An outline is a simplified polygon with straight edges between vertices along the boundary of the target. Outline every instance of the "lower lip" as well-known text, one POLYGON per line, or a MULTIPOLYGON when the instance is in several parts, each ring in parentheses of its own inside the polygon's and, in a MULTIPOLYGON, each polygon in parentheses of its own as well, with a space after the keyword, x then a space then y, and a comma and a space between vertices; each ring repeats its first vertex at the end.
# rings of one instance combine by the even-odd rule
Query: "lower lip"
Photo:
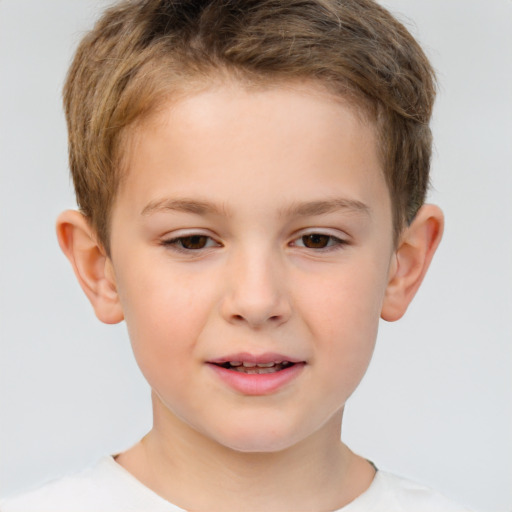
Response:
POLYGON ((208 364, 220 379, 230 387, 241 394, 253 396, 264 395, 268 395, 274 393, 299 376, 306 363, 297 363, 289 367, 273 373, 257 374, 248 374, 234 370, 230 370, 214 364, 208 364))

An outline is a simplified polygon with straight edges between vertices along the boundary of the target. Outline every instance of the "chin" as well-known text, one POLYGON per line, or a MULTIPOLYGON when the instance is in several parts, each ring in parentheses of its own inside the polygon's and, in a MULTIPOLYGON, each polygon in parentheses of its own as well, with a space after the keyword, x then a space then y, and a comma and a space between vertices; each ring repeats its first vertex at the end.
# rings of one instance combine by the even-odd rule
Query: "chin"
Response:
POLYGON ((259 439, 248 439, 238 440, 225 446, 237 452, 250 454, 251 453, 276 453, 287 449, 294 444, 288 440, 282 440, 272 439, 272 440, 257 438, 259 439))
POLYGON ((213 439, 225 447, 234 451, 242 453, 276 453, 287 449, 299 442, 303 438, 296 432, 292 432, 291 429, 255 423, 253 428, 248 428, 245 426, 238 428, 225 429, 222 434, 214 437, 213 439))

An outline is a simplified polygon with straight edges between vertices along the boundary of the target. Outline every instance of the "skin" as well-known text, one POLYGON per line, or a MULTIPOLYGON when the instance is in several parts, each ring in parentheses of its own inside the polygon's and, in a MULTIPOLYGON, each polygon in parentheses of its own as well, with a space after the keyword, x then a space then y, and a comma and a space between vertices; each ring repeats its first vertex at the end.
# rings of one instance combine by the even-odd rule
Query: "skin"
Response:
POLYGON ((115 460, 159 495, 187 510, 237 510, 243 501, 248 510, 334 510, 350 502, 367 489, 375 474, 369 463, 354 454, 340 441, 343 407, 365 373, 375 346, 379 317, 394 321, 402 316, 420 284, 441 236, 443 220, 438 208, 425 205, 394 247, 390 198, 378 157, 374 127, 341 99, 332 97, 317 84, 293 84, 250 90, 235 82, 208 89, 167 105, 134 133, 127 151, 128 168, 112 212, 111 256, 106 255, 81 214, 67 211, 58 220, 59 240, 100 320, 110 323, 126 320, 135 357, 153 392, 154 428, 141 442, 115 460), (257 355, 272 352, 302 364, 296 376, 273 392, 253 395, 232 388, 212 370, 211 361, 241 352, 257 355))

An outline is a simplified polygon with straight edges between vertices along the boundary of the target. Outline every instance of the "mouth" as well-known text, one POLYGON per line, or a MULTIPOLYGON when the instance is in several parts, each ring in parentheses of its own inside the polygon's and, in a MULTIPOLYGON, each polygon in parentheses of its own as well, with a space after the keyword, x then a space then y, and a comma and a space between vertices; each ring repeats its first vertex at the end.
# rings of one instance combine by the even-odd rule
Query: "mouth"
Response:
POLYGON ((211 363, 225 369, 246 374, 267 374, 279 372, 295 365, 296 363, 288 361, 275 361, 258 363, 247 361, 229 361, 221 363, 211 363))
POLYGON ((214 370, 214 374, 229 387, 238 393, 250 396, 270 395, 289 385, 301 375, 307 363, 303 360, 293 359, 288 355, 269 353, 262 354, 238 353, 207 361, 208 366, 214 370))

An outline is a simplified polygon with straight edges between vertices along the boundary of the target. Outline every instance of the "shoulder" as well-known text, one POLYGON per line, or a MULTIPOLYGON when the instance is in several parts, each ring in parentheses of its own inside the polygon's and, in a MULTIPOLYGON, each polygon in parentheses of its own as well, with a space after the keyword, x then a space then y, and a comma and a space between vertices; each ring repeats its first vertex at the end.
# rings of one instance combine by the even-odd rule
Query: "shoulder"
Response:
POLYGON ((387 489, 391 497, 401 506, 403 510, 411 510, 411 507, 415 507, 414 510, 418 512, 422 511, 429 512, 437 511, 448 512, 469 512, 468 509, 450 500, 438 492, 410 480, 385 472, 381 472, 381 475, 383 487, 387 489))
POLYGON ((455 503, 432 489, 409 480, 387 472, 379 470, 376 474, 374 481, 368 490, 353 502, 338 512, 387 512, 391 510, 395 512, 436 512, 471 512, 467 508, 455 503))
POLYGON ((96 465, 74 475, 68 476, 49 482, 38 488, 11 498, 0 501, 0 508, 1 512, 69 512, 125 512, 147 510, 158 512, 177 512, 181 510, 166 501, 145 487, 116 463, 112 457, 104 457, 96 465))

